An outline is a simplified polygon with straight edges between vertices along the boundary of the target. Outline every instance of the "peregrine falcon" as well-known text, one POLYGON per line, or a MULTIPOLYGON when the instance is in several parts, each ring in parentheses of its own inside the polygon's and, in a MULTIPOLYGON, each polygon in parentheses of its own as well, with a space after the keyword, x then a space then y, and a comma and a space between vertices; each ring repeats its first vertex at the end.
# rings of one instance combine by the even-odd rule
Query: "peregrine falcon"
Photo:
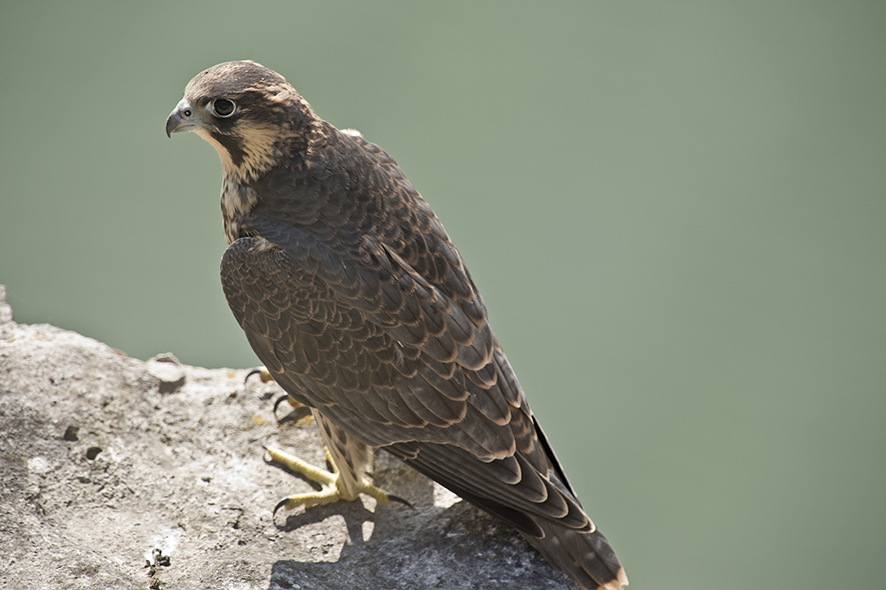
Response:
POLYGON ((486 512, 512 525, 551 563, 568 573, 581 588, 619 590, 628 580, 611 546, 585 513, 490 326, 487 311, 462 258, 434 213, 388 154, 353 130, 339 130, 323 120, 282 76, 252 61, 220 63, 193 78, 166 123, 166 133, 193 131, 217 149, 223 168, 221 207, 228 246, 221 262, 222 284, 229 306, 259 359, 290 397, 313 409, 333 470, 329 474, 281 453, 273 456, 325 484, 319 493, 292 497, 280 503, 290 507, 353 499, 366 492, 383 502, 397 499, 372 485, 368 476, 373 450, 380 447, 486 512))

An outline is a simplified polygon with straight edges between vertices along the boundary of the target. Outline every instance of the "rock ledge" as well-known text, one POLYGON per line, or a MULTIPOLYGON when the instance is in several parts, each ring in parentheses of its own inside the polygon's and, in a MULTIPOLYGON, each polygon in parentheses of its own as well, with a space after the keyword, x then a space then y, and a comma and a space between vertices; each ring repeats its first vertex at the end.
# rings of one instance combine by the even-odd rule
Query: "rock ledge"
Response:
POLYGON ((208 369, 183 365, 169 352, 143 363, 87 337, 50 325, 16 325, 0 284, 0 547, 0 588, 13 590, 42 588, 213 589, 266 590, 297 588, 305 590, 365 589, 572 589, 565 576, 547 565, 518 535, 383 453, 376 459, 376 481, 416 507, 378 506, 370 499, 321 507, 272 518, 272 508, 284 495, 309 491, 309 484, 263 462, 261 443, 273 444, 320 465, 324 458, 315 425, 278 427, 270 410, 279 388, 253 379, 243 383, 248 370, 208 369))

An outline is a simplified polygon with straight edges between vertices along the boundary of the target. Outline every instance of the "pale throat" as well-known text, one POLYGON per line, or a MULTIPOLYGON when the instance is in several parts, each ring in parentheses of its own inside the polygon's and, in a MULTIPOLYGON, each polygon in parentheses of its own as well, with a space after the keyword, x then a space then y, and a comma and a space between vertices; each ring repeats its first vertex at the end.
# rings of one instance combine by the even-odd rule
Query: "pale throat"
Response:
POLYGON ((202 128, 194 129, 196 133, 213 147, 219 155, 221 161, 224 177, 238 183, 250 183, 277 164, 284 157, 281 148, 283 144, 279 131, 269 126, 261 126, 251 125, 236 127, 231 135, 236 138, 238 145, 243 153, 243 158, 239 163, 235 163, 226 148, 214 138, 208 129, 202 128))
POLYGON ((253 127, 245 129, 238 129, 236 134, 239 146, 245 155, 239 165, 234 162, 224 145, 215 139, 207 129, 199 128, 194 131, 217 151, 222 164, 223 182, 221 193, 221 204, 226 240, 230 243, 237 239, 239 232, 239 220, 250 212, 258 201, 258 196, 249 185, 278 163, 282 156, 279 146, 279 133, 273 133, 270 128, 253 127))

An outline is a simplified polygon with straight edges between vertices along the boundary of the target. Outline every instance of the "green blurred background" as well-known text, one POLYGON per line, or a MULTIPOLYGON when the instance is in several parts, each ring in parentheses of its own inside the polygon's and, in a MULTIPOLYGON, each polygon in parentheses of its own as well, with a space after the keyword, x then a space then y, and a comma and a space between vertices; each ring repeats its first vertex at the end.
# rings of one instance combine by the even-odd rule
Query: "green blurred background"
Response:
POLYGON ((436 211, 465 257, 490 309, 493 325, 586 506, 618 550, 635 588, 881 588, 886 503, 886 2, 692 2, 173 2, 150 2, 5 2, 0 18, 0 274, 19 323, 52 323, 96 338, 141 359, 169 350, 190 365, 248 367, 257 363, 224 301, 217 273, 224 245, 219 207, 220 167, 215 151, 195 136, 164 137, 164 122, 191 77, 203 68, 232 59, 251 58, 285 75, 326 119, 339 127, 354 127, 390 152, 436 211))

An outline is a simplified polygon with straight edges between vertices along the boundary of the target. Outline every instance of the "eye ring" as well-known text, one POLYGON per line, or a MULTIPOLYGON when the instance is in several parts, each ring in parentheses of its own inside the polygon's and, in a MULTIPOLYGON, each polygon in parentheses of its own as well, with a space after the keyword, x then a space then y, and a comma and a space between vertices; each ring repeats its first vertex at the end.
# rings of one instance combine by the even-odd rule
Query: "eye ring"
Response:
POLYGON ((237 111, 237 106, 235 102, 229 99, 223 99, 225 98, 215 100, 210 103, 210 109, 215 116, 221 118, 228 118, 234 115, 237 111))

